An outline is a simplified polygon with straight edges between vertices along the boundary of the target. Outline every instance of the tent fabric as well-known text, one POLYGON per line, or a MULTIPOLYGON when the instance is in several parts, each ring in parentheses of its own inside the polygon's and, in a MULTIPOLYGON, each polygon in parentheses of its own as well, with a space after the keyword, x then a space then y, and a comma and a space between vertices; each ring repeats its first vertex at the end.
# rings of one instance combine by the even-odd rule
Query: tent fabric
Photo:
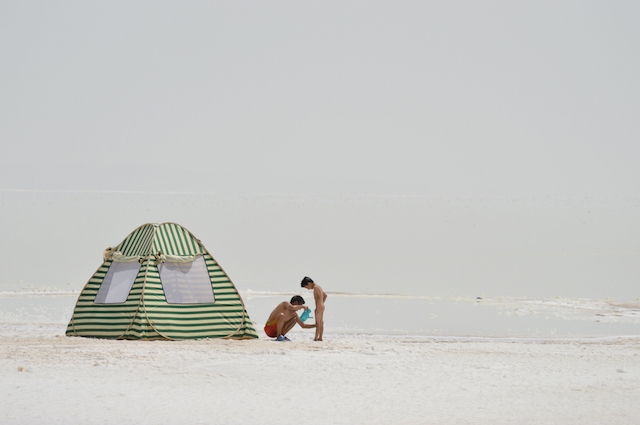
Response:
MULTIPOLYGON (((114 264, 135 264, 118 262, 111 258, 107 259, 89 280, 80 294, 66 332, 67 336, 78 336, 117 339, 188 339, 211 338, 250 339, 259 337, 237 290, 228 276, 206 249, 189 231, 174 223, 146 224, 133 231, 114 251, 125 257, 138 257, 140 267, 132 282, 131 288, 125 299, 119 298, 119 302, 100 304, 97 295, 101 290, 109 271, 114 264), (194 258, 193 262, 204 262, 205 270, 200 266, 199 280, 201 285, 203 276, 208 276, 213 294, 204 298, 193 297, 193 303, 168 303, 156 258, 159 253, 169 258, 194 258)), ((178 266, 187 264, 177 262, 171 265, 178 266)), ((163 262, 160 267, 167 265, 163 262)))
POLYGON ((139 256, 125 256, 120 253, 116 251, 115 251, 111 253, 110 257, 113 261, 120 262, 140 262, 141 257, 139 256))
POLYGON ((183 256, 165 255, 160 253, 156 253, 155 258, 156 265, 166 262, 179 263, 186 263, 193 262, 201 254, 189 256, 183 256))
POLYGON ((109 247, 103 251, 103 261, 105 262, 111 258, 114 252, 115 247, 109 247))

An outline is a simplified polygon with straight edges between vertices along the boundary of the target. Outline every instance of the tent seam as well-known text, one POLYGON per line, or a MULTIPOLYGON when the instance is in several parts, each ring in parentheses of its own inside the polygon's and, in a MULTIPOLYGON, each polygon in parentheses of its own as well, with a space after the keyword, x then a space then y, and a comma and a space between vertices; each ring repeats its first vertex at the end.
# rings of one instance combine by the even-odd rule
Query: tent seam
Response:
MULTIPOLYGON (((245 318, 247 317, 246 307, 242 298, 239 293, 237 288, 233 282, 230 277, 222 267, 215 259, 208 250, 195 235, 183 226, 176 223, 171 223, 179 226, 186 230, 188 234, 196 240, 204 252, 208 254, 211 259, 215 262, 220 269, 225 275, 235 290, 241 303, 242 307, 242 318, 238 327, 238 328, 228 335, 221 337, 223 339, 228 339, 232 337, 237 334, 240 329, 244 326, 246 322, 245 318)), ((209 273, 208 271, 209 276, 211 277, 209 273)))
POLYGON ((153 247, 155 240, 156 236, 156 232, 159 226, 154 226, 154 230, 152 239, 150 244, 150 248, 149 248, 151 252, 148 253, 148 262, 147 267, 145 271, 145 277, 143 285, 143 290, 141 296, 141 301, 143 308, 145 318, 150 327, 160 336, 168 340, 175 340, 167 336, 160 332, 155 326, 150 319, 146 309, 146 305, 144 301, 144 297, 145 293, 147 277, 149 269, 151 262, 151 255, 153 255, 153 247))

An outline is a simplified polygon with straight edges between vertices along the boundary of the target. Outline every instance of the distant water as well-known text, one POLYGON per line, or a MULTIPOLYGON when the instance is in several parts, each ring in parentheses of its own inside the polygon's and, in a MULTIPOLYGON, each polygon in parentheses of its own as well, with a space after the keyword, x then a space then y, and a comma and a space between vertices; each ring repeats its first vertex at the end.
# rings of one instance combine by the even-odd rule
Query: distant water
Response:
MULTIPOLYGON (((0 256, 3 266, 0 291, 31 290, 80 290, 101 263, 104 248, 118 244, 135 228, 146 222, 177 222, 193 232, 202 241, 240 290, 287 292, 298 290, 303 275, 311 276, 329 292, 396 293, 420 297, 465 299, 507 297, 522 297, 532 299, 581 298, 635 302, 640 293, 640 199, 508 198, 438 198, 419 196, 373 196, 266 194, 258 195, 201 193, 125 192, 72 192, 10 191, 0 191, 0 256)), ((403 305, 394 317, 418 303, 421 309, 430 303, 396 299, 390 306, 403 305)), ((437 329, 438 319, 414 325, 405 320, 401 328, 437 329)))
MULTIPOLYGON (((606 300, 568 299, 509 299, 435 298, 385 294, 337 294, 329 293, 325 318, 327 334, 403 335, 445 338, 449 337, 458 338, 476 337, 483 338, 564 338, 640 336, 640 301, 629 303, 618 303, 606 300)), ((78 295, 77 291, 0 291, 0 328, 2 333, 15 336, 60 335, 64 333, 78 295)), ((241 291, 249 314, 260 334, 270 311, 282 300, 289 299, 292 293, 241 291)), ((313 336, 313 330, 296 329, 296 337, 313 336)), ((313 301, 309 298, 308 305, 313 309, 313 301)))

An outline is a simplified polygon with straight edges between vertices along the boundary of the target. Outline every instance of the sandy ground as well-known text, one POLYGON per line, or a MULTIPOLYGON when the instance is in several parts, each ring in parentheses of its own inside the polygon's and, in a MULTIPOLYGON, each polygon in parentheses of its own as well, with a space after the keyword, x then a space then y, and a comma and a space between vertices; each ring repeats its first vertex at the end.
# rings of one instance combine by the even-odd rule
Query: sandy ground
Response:
POLYGON ((313 343, 310 333, 294 333, 292 342, 280 343, 269 340, 239 341, 138 342, 72 338, 44 331, 19 338, 5 328, 0 334, 0 424, 420 424, 640 424, 640 338, 561 340, 487 340, 401 337, 328 335, 325 342, 313 343))

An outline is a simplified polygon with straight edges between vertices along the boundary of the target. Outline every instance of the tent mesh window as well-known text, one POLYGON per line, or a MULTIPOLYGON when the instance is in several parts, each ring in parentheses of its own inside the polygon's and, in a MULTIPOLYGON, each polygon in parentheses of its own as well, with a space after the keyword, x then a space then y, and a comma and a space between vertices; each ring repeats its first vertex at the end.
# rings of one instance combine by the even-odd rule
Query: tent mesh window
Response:
POLYGON ((207 304, 215 302, 211 279, 203 256, 198 256, 193 262, 164 262, 158 266, 162 285, 167 302, 171 304, 207 304))
POLYGON ((99 304, 125 303, 127 299, 132 287, 139 272, 141 264, 137 262, 112 262, 104 279, 97 293, 94 303, 99 304))

